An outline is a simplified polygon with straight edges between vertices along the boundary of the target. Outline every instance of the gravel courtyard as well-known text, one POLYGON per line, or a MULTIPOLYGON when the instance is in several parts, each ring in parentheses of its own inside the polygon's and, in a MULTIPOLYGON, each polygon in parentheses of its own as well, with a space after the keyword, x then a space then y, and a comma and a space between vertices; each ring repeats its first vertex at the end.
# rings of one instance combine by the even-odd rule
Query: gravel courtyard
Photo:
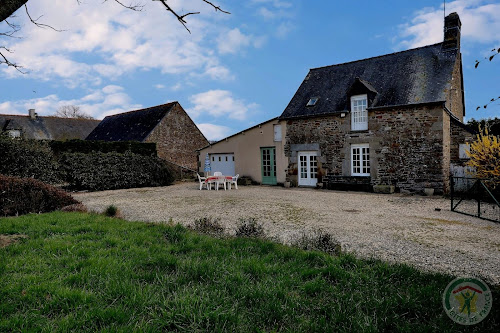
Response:
POLYGON ((75 194, 75 198, 83 202, 90 210, 101 212, 109 205, 117 206, 127 220, 165 223, 170 220, 186 225, 192 224, 195 219, 202 217, 218 217, 229 232, 234 232, 239 218, 254 217, 263 224, 267 234, 288 243, 305 232, 321 229, 330 233, 341 242, 343 251, 353 252, 362 257, 372 257, 394 262, 404 262, 428 271, 449 272, 460 276, 475 275, 486 279, 489 283, 500 284, 500 223, 489 222, 450 211, 450 200, 439 197, 429 197, 329 191, 324 190, 255 186, 240 186, 238 190, 200 191, 197 183, 182 183, 167 187, 133 189, 75 194))

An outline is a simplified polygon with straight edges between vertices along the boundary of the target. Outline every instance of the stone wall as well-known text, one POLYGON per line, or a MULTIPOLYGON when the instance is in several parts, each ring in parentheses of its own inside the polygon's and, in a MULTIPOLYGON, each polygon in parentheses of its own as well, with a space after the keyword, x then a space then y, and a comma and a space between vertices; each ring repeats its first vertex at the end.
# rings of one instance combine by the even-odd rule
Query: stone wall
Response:
POLYGON ((204 147, 210 144, 181 106, 177 103, 164 118, 160 123, 145 140, 147 142, 157 142, 158 157, 193 170, 197 170, 198 166, 198 159, 196 150, 204 147))
POLYGON ((468 159, 461 159, 459 153, 459 148, 460 144, 470 143, 476 139, 476 135, 471 128, 460 122, 454 119, 451 119, 450 132, 451 143, 450 150, 450 163, 454 165, 460 166, 464 166, 468 159))
POLYGON ((463 83, 462 66, 461 55, 459 54, 456 59, 454 68, 453 70, 449 88, 446 93, 447 97, 446 106, 457 119, 462 122, 465 115, 465 108, 463 98, 463 89, 464 91, 463 83))
MULTIPOLYGON (((426 187, 433 187, 437 193, 442 193, 444 189, 443 156, 443 120, 444 112, 441 105, 427 106, 421 106, 369 111, 369 122, 367 131, 350 131, 350 116, 349 112, 343 118, 338 114, 314 118, 288 120, 286 138, 285 153, 289 160, 289 171, 297 168, 297 151, 307 148, 318 152, 318 159, 324 172, 334 175, 345 176, 351 176, 351 155, 350 148, 351 144, 370 143, 370 153, 371 181, 373 185, 386 184, 393 184, 402 191, 420 192, 426 187)), ((289 172, 288 180, 293 180, 293 172, 289 172)))

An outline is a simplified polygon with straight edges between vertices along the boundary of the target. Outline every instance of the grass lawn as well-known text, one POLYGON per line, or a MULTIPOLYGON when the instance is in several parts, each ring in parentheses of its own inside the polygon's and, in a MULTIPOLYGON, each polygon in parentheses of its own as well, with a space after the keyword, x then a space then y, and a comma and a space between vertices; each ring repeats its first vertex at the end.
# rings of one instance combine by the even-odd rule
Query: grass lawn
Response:
POLYGON ((438 274, 428 274, 404 265, 392 265, 379 261, 359 260, 350 255, 335 257, 319 252, 308 252, 267 241, 244 238, 219 239, 197 234, 182 227, 129 222, 93 214, 55 212, 47 214, 0 219, 0 234, 25 234, 28 238, 19 238, 17 243, 0 249, 0 331, 127 331, 195 331, 261 332, 278 331, 311 332, 346 331, 360 332, 397 331, 415 332, 424 331, 455 332, 459 331, 500 332, 500 293, 494 288, 492 311, 484 321, 473 327, 461 326, 452 322, 443 311, 442 296, 445 287, 455 277, 438 274))

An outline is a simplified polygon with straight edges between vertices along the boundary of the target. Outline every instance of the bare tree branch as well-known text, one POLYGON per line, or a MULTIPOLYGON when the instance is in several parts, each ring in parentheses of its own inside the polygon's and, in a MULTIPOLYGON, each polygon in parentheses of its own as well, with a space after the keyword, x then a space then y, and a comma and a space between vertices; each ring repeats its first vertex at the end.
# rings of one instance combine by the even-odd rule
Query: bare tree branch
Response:
POLYGON ((70 105, 66 105, 59 107, 59 108, 54 115, 55 117, 64 118, 69 118, 88 119, 94 119, 94 118, 83 111, 81 110, 80 106, 70 105))
MULTIPOLYGON (((167 3, 168 0, 152 0, 155 1, 159 1, 163 4, 167 11, 171 12, 177 19, 185 28, 190 34, 191 32, 187 27, 187 22, 183 19, 189 15, 193 15, 200 14, 200 12, 191 12, 181 15, 180 15, 170 6, 167 3)), ((215 10, 215 11, 219 11, 223 13, 230 14, 230 12, 222 10, 220 7, 207 0, 200 0, 212 6, 215 10)))
MULTIPOLYGON (((489 56, 483 58, 489 60, 491 62, 494 58, 496 56, 499 54, 500 54, 500 48, 496 49, 495 48, 491 50, 492 54, 489 56)), ((481 62, 482 61, 475 60, 475 68, 477 68, 481 62)))
MULTIPOLYGON (((113 0, 117 3, 125 8, 135 11, 142 11, 142 10, 144 7, 145 6, 139 3, 134 4, 126 5, 120 1, 118 0, 113 0)), ((104 0, 104 2, 107 2, 109 0, 104 0)), ((78 2, 79 4, 80 2, 81 1, 77 0, 78 2)))
POLYGON ((59 30, 49 25, 41 23, 38 23, 38 20, 44 15, 39 16, 37 19, 33 19, 29 13, 27 5, 24 5, 26 13, 31 22, 37 26, 37 27, 44 28, 49 28, 57 32, 61 32, 65 30, 59 30))
POLYGON ((222 10, 220 7, 215 5, 211 2, 206 0, 201 0, 204 2, 212 6, 215 10, 215 11, 219 11, 226 14, 231 14, 230 12, 222 10))
MULTIPOLYGON (((2 52, 0 51, 0 64, 6 64, 7 66, 15 68, 18 71, 23 74, 25 74, 27 73, 22 70, 23 67, 14 63, 10 62, 2 52)), ((5 51, 9 53, 12 53, 12 51, 7 48, 3 46, 0 46, 0 50, 4 50, 5 51)))

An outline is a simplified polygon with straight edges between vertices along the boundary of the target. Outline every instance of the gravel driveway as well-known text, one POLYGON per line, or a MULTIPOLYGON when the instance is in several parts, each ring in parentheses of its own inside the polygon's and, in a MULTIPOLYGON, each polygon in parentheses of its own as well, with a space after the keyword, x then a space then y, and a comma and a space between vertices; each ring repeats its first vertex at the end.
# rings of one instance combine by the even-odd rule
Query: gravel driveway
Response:
POLYGON ((267 234, 288 243, 305 231, 321 229, 332 234, 341 242, 343 251, 351 251, 364 258, 376 258, 394 262, 404 262, 428 271, 449 272, 460 276, 473 275, 485 278, 489 283, 500 284, 500 223, 489 222, 450 211, 450 200, 439 197, 429 197, 329 191, 325 190, 255 186, 240 186, 238 190, 200 191, 197 183, 182 183, 167 187, 132 189, 75 194, 75 198, 81 201, 91 210, 101 212, 110 204, 117 206, 127 220, 158 222, 166 222, 170 220, 186 225, 192 224, 195 219, 206 216, 217 217, 233 234, 239 218, 254 217, 263 224, 267 234))

